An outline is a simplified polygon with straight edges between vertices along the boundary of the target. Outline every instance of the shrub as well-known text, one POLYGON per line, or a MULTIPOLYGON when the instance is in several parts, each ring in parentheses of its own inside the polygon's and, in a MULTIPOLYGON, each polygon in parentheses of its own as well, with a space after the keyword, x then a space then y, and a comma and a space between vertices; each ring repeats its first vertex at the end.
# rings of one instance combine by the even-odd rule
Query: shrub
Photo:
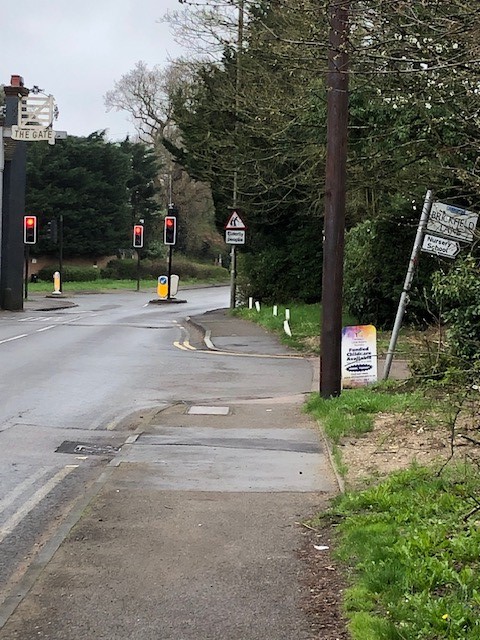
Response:
MULTIPOLYGON (((63 269, 63 282, 86 282, 99 279, 100 275, 99 270, 93 267, 69 266, 65 266, 63 269)), ((58 267, 51 266, 41 269, 38 273, 38 279, 45 281, 52 281, 54 273, 58 271, 58 267)))
MULTIPOLYGON (((182 255, 174 256, 172 262, 172 273, 176 274, 182 279, 190 278, 206 280, 210 278, 220 279, 228 277, 228 272, 224 268, 213 265, 190 261, 182 255)), ((128 259, 123 260, 111 260, 101 272, 101 278, 122 279, 126 279, 133 280, 137 278, 137 272, 138 266, 136 260, 128 259)), ((166 259, 159 260, 142 260, 140 263, 140 277, 144 279, 151 278, 155 280, 162 275, 167 275, 168 269, 168 264, 166 259)))
POLYGON ((452 355, 469 363, 468 366, 480 364, 480 268, 473 256, 467 256, 462 259, 458 259, 454 266, 449 272, 448 277, 442 272, 437 272, 433 278, 433 291, 443 304, 444 310, 441 317, 447 325, 448 346, 452 355))
MULTIPOLYGON (((390 210, 377 219, 364 221, 352 228, 346 235, 344 283, 344 300, 348 310, 364 324, 371 323, 379 327, 391 326, 394 320, 404 282, 418 224, 419 211, 412 211, 410 203, 390 203, 390 210)), ((422 253, 409 296, 410 302, 407 308, 405 321, 410 324, 419 324, 428 323, 431 319, 423 294, 425 288, 429 289, 432 272, 438 267, 438 258, 422 253)))

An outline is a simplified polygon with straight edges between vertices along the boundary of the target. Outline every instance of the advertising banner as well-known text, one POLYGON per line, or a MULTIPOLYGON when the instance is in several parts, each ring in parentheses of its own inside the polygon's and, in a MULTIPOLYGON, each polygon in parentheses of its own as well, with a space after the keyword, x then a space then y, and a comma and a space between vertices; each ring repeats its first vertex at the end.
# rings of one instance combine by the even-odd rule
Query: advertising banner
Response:
POLYGON ((377 355, 376 328, 372 325, 346 326, 342 332, 342 384, 343 388, 352 388, 365 386, 377 382, 377 355))

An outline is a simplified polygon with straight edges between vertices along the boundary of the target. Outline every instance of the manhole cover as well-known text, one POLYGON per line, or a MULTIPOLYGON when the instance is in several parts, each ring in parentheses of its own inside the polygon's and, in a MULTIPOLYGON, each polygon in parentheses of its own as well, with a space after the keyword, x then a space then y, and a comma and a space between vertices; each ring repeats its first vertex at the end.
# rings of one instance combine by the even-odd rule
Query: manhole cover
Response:
POLYGON ((188 409, 187 414, 192 415, 228 415, 230 410, 229 407, 209 406, 202 406, 198 405, 196 406, 192 406, 188 409))
POLYGON ((113 456, 119 452, 121 448, 112 445, 106 444, 87 443, 72 441, 64 441, 55 451, 59 453, 75 454, 80 455, 103 455, 101 456, 109 455, 113 456))

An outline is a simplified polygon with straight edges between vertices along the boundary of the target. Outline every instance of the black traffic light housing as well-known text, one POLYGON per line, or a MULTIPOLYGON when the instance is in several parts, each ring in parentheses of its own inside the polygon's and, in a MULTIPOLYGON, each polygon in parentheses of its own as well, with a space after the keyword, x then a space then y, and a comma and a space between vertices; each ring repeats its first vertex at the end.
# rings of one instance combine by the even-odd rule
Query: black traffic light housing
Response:
POLYGON ((46 224, 45 231, 45 238, 55 244, 58 242, 58 225, 56 219, 52 219, 46 224))
POLYGON ((164 228, 164 245, 176 245, 176 232, 177 218, 172 215, 168 215, 165 217, 164 228))
POLYGON ((36 244, 37 240, 37 217, 35 216, 29 215, 24 217, 24 243, 29 245, 36 244))
POLYGON ((142 248, 144 245, 144 226, 140 224, 135 224, 133 228, 133 247, 136 248, 142 248))

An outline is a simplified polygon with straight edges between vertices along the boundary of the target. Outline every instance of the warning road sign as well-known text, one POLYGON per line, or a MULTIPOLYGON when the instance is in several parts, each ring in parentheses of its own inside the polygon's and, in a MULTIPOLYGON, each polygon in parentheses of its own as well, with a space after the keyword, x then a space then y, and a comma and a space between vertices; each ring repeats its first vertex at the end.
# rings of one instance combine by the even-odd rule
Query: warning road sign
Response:
POLYGON ((238 211, 234 210, 231 215, 225 227, 226 230, 245 230, 246 226, 240 217, 238 211))

